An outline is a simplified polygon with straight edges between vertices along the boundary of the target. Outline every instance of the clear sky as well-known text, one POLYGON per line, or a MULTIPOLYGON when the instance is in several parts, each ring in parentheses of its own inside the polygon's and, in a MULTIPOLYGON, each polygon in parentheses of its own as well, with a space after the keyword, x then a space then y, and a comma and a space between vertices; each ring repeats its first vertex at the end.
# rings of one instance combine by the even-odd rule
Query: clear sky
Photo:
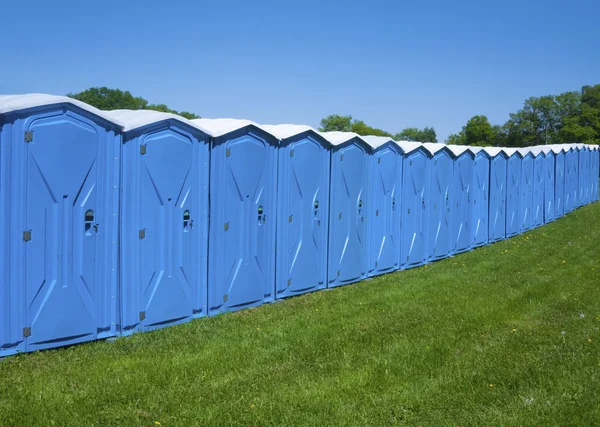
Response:
POLYGON ((493 124, 504 124, 510 112, 518 110, 526 98, 578 89, 585 84, 600 84, 600 0, 444 1, 440 0, 356 1, 260 1, 101 0, 41 1, 0 0, 0 94, 36 92, 64 94, 96 86, 118 88, 175 109, 192 111, 204 117, 246 118, 262 123, 293 123, 317 126, 321 118, 329 114, 350 114, 370 125, 394 132, 409 126, 434 126, 440 139, 459 130, 472 115, 485 113, 493 124))

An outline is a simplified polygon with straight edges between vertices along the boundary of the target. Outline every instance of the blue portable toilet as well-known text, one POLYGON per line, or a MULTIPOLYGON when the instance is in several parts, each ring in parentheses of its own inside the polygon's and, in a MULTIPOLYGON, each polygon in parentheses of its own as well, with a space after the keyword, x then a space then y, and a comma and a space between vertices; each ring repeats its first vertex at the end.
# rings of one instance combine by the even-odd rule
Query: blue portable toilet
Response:
POLYGON ((490 157, 489 210, 489 243, 503 240, 506 236, 506 197, 507 175, 507 155, 503 149, 494 147, 486 147, 484 149, 490 157))
POLYGON ((489 194, 490 176, 490 157, 486 150, 481 147, 470 147, 471 151, 475 153, 473 168, 473 180, 471 188, 471 223, 470 227, 473 238, 473 248, 487 244, 489 240, 488 232, 489 212, 489 202, 488 198, 489 194))
POLYGON ((565 151, 563 145, 556 145, 551 147, 555 158, 555 170, 554 177, 555 175, 554 210, 554 218, 558 218, 564 215, 565 211, 565 187, 566 181, 565 172, 566 174, 565 165, 565 151))
POLYGON ((429 153, 421 143, 404 141, 399 141, 398 144, 404 153, 403 162, 402 199, 401 234, 401 241, 400 264, 402 269, 412 268, 425 264, 428 258, 427 250, 428 234, 428 224, 429 188, 428 183, 429 153))
POLYGON ((325 288, 327 284, 327 254, 329 210, 330 144, 317 132, 308 126, 286 125, 262 125, 262 129, 278 137, 280 144, 278 155, 277 225, 276 274, 276 298, 283 298, 325 288))
POLYGON ((552 222, 555 218, 555 175, 556 165, 554 152, 550 146, 545 146, 543 149, 545 167, 544 180, 544 223, 552 222))
POLYGON ((123 123, 121 211, 120 215, 121 241, 120 250, 121 333, 125 336, 134 332, 152 330, 189 321, 193 318, 206 315, 207 282, 209 154, 209 136, 205 130, 181 116, 149 110, 114 110, 106 113, 114 120, 123 123))
POLYGON ((586 152, 583 144, 575 144, 575 150, 577 154, 578 166, 577 164, 578 171, 578 175, 577 200, 576 207, 583 206, 586 202, 587 179, 586 172, 586 152))
POLYGON ((468 146, 447 145, 455 157, 454 163, 453 184, 454 201, 452 226, 453 232, 453 252, 458 253, 465 252, 472 248, 473 242, 472 220, 473 216, 472 203, 472 193, 474 162, 474 154, 468 146))
POLYGON ((426 222, 428 226, 427 256, 429 261, 433 261, 445 258, 451 255, 453 247, 452 230, 453 185, 453 168, 454 156, 452 152, 445 144, 433 143, 424 143, 423 147, 429 152, 428 190, 429 199, 427 212, 429 216, 426 222))
POLYGON ((565 153, 565 197, 564 204, 565 210, 563 212, 568 213, 577 207, 578 183, 578 153, 576 149, 573 145, 564 145, 565 153))
POLYGON ((370 199, 369 192, 368 178, 370 171, 370 156, 372 152, 371 146, 357 134, 349 132, 326 132, 320 134, 332 145, 331 164, 330 197, 328 275, 328 287, 330 288, 357 282, 367 277, 369 244, 367 238, 368 216, 370 199))
POLYGON ((508 156, 507 167, 506 209, 506 237, 511 237, 521 232, 521 227, 522 221, 520 220, 519 209, 519 201, 521 190, 521 177, 522 157, 520 153, 517 149, 507 148, 505 150, 508 156))
POLYGON ((591 145, 592 150, 591 155, 592 160, 591 183, 591 201, 599 201, 599 186, 600 168, 599 145, 591 145))
POLYGON ((121 125, 112 121, 105 113, 86 104, 66 97, 32 94, 0 97, 0 248, 0 356, 68 345, 115 336, 117 332, 118 314, 117 276, 118 266, 118 222, 121 125))
POLYGON ((276 201, 277 179, 277 155, 278 141, 276 137, 260 128, 258 124, 245 120, 223 119, 194 119, 193 122, 211 134, 211 149, 209 194, 210 212, 208 261, 208 316, 260 305, 274 300, 275 280, 276 201))
POLYGON ((533 156, 533 176, 532 219, 532 228, 538 227, 544 224, 544 201, 545 187, 546 165, 546 159, 543 151, 541 147, 531 147, 531 153, 533 156))
POLYGON ((523 232, 532 228, 533 224, 533 189, 534 169, 533 165, 534 161, 533 155, 530 150, 530 148, 520 148, 518 150, 522 157, 522 164, 520 184, 518 208, 519 218, 519 232, 523 232))
POLYGON ((387 137, 371 136, 362 137, 372 148, 369 182, 370 199, 369 208, 367 241, 369 242, 368 275, 370 277, 394 271, 399 268, 400 254, 400 223, 401 201, 400 192, 402 180, 402 151, 395 141, 387 137))

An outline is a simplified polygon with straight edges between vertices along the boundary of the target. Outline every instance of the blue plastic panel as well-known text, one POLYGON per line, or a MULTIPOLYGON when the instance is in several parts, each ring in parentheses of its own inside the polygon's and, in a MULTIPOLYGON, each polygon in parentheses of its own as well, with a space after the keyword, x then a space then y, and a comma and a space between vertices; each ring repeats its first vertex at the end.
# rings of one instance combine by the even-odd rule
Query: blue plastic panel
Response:
POLYGON ((484 151, 480 151, 475 157, 474 162, 472 191, 471 222, 470 227, 473 234, 473 247, 481 246, 488 243, 489 202, 488 198, 489 194, 490 166, 490 158, 484 151))
POLYGON ((329 198, 330 150, 321 139, 311 134, 301 134, 283 142, 279 150, 279 159, 277 217, 276 298, 282 298, 324 288, 327 282, 327 251, 329 198))
POLYGON ((1 355, 45 349, 113 336, 117 330, 117 321, 118 187, 120 138, 108 123, 75 107, 50 106, 5 116, 2 134, 2 165, 0 172, 5 183, 0 189, 3 208, 10 208, 10 218, 3 217, 3 259, 0 303, 2 310, 1 355), (25 133, 31 132, 28 143, 25 133))
POLYGON ((576 150, 570 150, 565 153, 565 190, 564 209, 564 213, 568 213, 577 207, 578 183, 578 154, 576 150))
POLYGON ((506 236, 509 237, 513 236, 521 232, 521 222, 519 214, 519 199, 520 193, 521 171, 522 159, 518 154, 514 154, 507 160, 507 172, 506 225, 506 236))
POLYGON ((533 182, 534 178, 533 157, 531 154, 527 154, 522 160, 522 166, 520 183, 519 196, 518 211, 520 224, 519 225, 519 232, 527 231, 532 228, 533 222, 533 216, 532 212, 533 206, 533 182))
POLYGON ((331 168, 330 216, 328 280, 328 287, 334 287, 359 281, 367 277, 368 250, 369 246, 366 239, 367 229, 367 216, 370 201, 368 184, 369 164, 369 149, 355 138, 350 143, 334 148, 332 153, 331 168))
POLYGON ((428 187, 427 183, 429 158, 423 150, 416 150, 405 156, 403 162, 402 205, 401 232, 401 268, 410 268, 422 265, 427 261, 427 224, 428 216, 427 207, 429 203, 428 187))
POLYGON ((369 173, 370 191, 369 238, 369 267, 368 276, 374 276, 399 269, 400 251, 400 223, 401 201, 400 191, 402 176, 402 157, 395 145, 387 144, 376 150, 371 156, 371 172, 369 173))
POLYGON ((539 154, 534 159, 533 197, 532 202, 532 227, 537 227, 544 224, 544 201, 545 187, 546 165, 546 159, 543 154, 539 154))
POLYGON ((555 171, 556 167, 555 162, 555 154, 551 152, 546 154, 545 161, 544 196, 544 222, 547 223, 555 219, 555 171))
POLYGON ((208 311, 209 315, 256 306, 274 300, 275 280, 275 248, 277 164, 277 140, 251 126, 212 140, 210 180, 210 209, 208 311))
POLYGON ((507 174, 507 159, 502 155, 498 155, 491 159, 490 174, 489 224, 489 241, 493 242, 501 240, 506 237, 506 196, 507 174))
POLYGON ((598 200, 598 177, 600 174, 600 161, 599 152, 596 147, 591 153, 592 161, 592 165, 591 178, 592 182, 590 186, 591 196, 591 200, 594 202, 598 200))
POLYGON ((578 154, 578 185, 577 206, 581 206, 587 203, 588 195, 589 197, 588 177, 587 152, 585 148, 576 150, 578 154))
POLYGON ((207 136, 176 123, 162 122, 125 135, 123 149, 121 216, 121 286, 122 334, 128 334, 137 331, 146 331, 191 320, 195 316, 206 316, 208 225, 209 140, 207 136))
POLYGON ((454 204, 452 225, 453 233, 453 251, 457 254, 471 249, 473 243, 472 220, 472 188, 473 178, 474 160, 470 152, 465 152, 454 160, 454 204))
POLYGON ((558 218, 564 215, 565 211, 565 187, 566 183, 565 170, 565 153, 562 151, 555 155, 555 182, 554 205, 555 206, 554 213, 554 217, 558 218))
POLYGON ((453 159, 450 153, 446 150, 441 150, 436 153, 433 158, 429 160, 430 171, 429 169, 428 190, 429 198, 428 209, 429 217, 427 222, 428 226, 428 243, 427 247, 429 260, 436 260, 444 258, 450 255, 453 247, 452 240, 452 210, 454 201, 453 194, 453 159))

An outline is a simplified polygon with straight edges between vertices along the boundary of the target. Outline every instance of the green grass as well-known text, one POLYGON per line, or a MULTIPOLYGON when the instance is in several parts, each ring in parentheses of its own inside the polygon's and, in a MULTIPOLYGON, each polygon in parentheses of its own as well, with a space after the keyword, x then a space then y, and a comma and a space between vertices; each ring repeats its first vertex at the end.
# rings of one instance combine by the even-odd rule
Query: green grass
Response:
POLYGON ((109 342, 97 342, 64 349, 7 358, 0 363, 0 425, 143 426, 250 425, 380 426, 389 425, 561 425, 600 426, 600 203, 579 209, 553 223, 520 236, 417 269, 399 272, 330 291, 319 292, 250 310, 191 322, 184 325, 109 342))

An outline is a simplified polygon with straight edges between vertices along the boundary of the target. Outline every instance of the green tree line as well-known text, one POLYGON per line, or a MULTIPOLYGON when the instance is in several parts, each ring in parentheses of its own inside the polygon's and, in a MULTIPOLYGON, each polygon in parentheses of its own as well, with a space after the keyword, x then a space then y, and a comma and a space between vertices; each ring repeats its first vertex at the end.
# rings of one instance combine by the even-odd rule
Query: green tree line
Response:
POLYGON ((135 97, 128 91, 124 91, 117 89, 112 89, 105 87, 93 87, 78 93, 70 93, 66 95, 70 97, 86 103, 95 107, 101 110, 116 110, 120 109, 139 110, 152 110, 180 115, 188 119, 201 118, 193 113, 185 111, 178 111, 171 109, 164 104, 149 104, 147 100, 141 97, 135 97))
MULTIPOLYGON (((496 146, 521 147, 550 144, 577 143, 600 144, 600 85, 582 87, 580 91, 571 91, 560 94, 528 98, 520 110, 510 114, 509 119, 504 125, 492 125, 485 115, 476 115, 469 119, 460 132, 450 135, 445 142, 450 144, 480 146, 496 146)), ((426 142, 437 142, 436 133, 433 127, 417 128, 407 128, 395 134, 366 125, 363 121, 355 119, 351 116, 329 115, 321 120, 320 131, 350 131, 362 135, 375 135, 392 137, 397 140, 404 140, 426 142)))

